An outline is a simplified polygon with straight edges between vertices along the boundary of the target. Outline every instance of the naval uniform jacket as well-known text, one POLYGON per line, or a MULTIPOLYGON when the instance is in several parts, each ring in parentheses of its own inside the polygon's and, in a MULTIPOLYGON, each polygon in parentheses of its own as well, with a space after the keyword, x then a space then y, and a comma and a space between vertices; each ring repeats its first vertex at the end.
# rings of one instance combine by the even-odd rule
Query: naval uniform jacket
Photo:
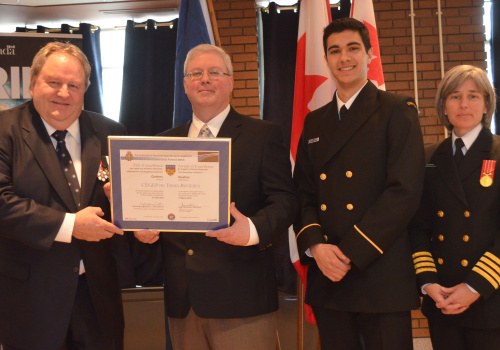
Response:
POLYGON ((336 310, 354 312, 398 312, 418 307, 418 298, 415 289, 415 278, 412 265, 407 225, 417 209, 423 183, 424 151, 420 126, 414 102, 411 98, 380 91, 369 81, 356 98, 345 119, 339 122, 336 98, 330 103, 308 114, 298 147, 294 178, 297 188, 301 212, 295 227, 299 252, 302 264, 309 264, 307 281, 306 300, 308 304, 336 310), (333 282, 323 275, 314 259, 308 258, 305 251, 318 242, 337 245, 352 262, 352 268, 340 282, 333 282))
MULTIPOLYGON (((58 242, 54 240, 67 213, 75 213, 77 208, 49 135, 31 101, 15 108, 0 113, 0 341, 19 349, 60 349, 66 336, 78 283, 80 259, 84 262, 90 292, 102 331, 120 344, 123 340, 124 321, 117 273, 114 259, 111 253, 113 238, 95 242, 82 241, 73 237, 71 243, 58 242)), ((107 135, 122 135, 126 132, 123 126, 101 115, 83 110, 79 118, 81 139, 81 208, 89 206, 100 207, 105 214, 104 218, 109 219, 109 201, 103 191, 103 182, 97 179, 101 157, 108 154, 107 135)))
MULTIPOLYGON (((289 154, 282 141, 281 132, 278 126, 269 122, 255 119, 241 115, 232 108, 222 125, 217 137, 231 138, 231 201, 241 213, 251 219, 257 230, 259 237, 259 244, 250 246, 234 246, 206 236, 202 232, 188 233, 167 232, 161 234, 161 242, 164 264, 165 290, 165 304, 167 316, 177 318, 185 318, 191 306, 198 316, 205 318, 242 318, 260 315, 276 311, 279 307, 272 245, 278 237, 286 234, 297 213, 297 201, 291 173, 289 154)), ((188 136, 191 121, 178 127, 165 132, 158 136, 183 137, 188 136)))
POLYGON ((446 287, 451 287, 465 282, 481 294, 480 298, 463 313, 459 315, 444 315, 435 306, 435 302, 428 296, 424 296, 422 308, 426 316, 449 320, 460 326, 478 328, 500 328, 500 293, 498 289, 500 281, 500 173, 498 169, 500 161, 500 137, 492 134, 487 128, 483 128, 463 159, 458 170, 453 158, 451 137, 426 149, 427 162, 424 192, 420 209, 411 226, 412 248, 419 288, 427 283, 438 283, 446 287), (483 160, 497 160, 496 169, 491 187, 483 187, 480 183, 483 160))

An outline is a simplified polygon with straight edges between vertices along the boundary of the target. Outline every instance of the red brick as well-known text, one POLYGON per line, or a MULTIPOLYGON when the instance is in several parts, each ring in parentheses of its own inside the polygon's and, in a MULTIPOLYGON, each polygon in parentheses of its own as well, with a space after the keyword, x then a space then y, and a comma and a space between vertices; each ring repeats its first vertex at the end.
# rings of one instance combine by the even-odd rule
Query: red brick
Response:
POLYGON ((243 16, 243 11, 241 10, 227 10, 223 11, 217 11, 217 16, 216 14, 217 19, 221 18, 222 19, 229 19, 233 20, 236 18, 242 18, 243 16))
POLYGON ((230 3, 231 5, 231 9, 235 9, 233 10, 240 9, 253 9, 255 6, 255 2, 253 1, 231 1, 230 3))
POLYGON ((245 48, 244 52, 247 53, 256 53, 258 52, 258 48, 257 44, 245 44, 245 48))
POLYGON ((256 61, 257 59, 257 55, 255 54, 251 54, 234 54, 233 57, 233 62, 245 62, 256 61))
POLYGON ((246 97, 254 97, 259 96, 259 90, 257 89, 244 89, 240 90, 237 90, 233 91, 233 96, 237 98, 246 97))
POLYGON ((435 135, 424 135, 423 137, 424 145, 426 145, 433 144, 438 142, 438 137, 435 135))
POLYGON ((243 29, 241 28, 223 28, 219 30, 219 34, 221 37, 224 36, 241 36, 243 33, 243 29))
POLYGON ((435 117, 421 117, 420 119, 419 117, 420 125, 424 126, 435 125, 437 124, 437 118, 435 117))
POLYGON ((257 80, 246 80, 245 83, 245 87, 248 88, 259 88, 259 81, 257 80))
POLYGON ((244 45, 229 45, 225 47, 224 46, 225 51, 230 54, 237 53, 243 53, 245 52, 245 48, 244 45))
POLYGON ((233 98, 231 101, 231 105, 236 108, 237 107, 243 106, 247 106, 247 99, 245 98, 233 98))
POLYGON ((258 107, 241 107, 237 108, 237 111, 242 114, 255 117, 255 118, 259 118, 260 112, 260 108, 258 107))

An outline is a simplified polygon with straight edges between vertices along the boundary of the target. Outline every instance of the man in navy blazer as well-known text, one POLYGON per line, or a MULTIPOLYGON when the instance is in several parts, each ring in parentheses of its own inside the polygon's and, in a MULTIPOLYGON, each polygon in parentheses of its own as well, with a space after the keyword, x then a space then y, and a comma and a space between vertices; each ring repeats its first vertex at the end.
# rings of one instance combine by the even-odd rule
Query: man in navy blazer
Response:
POLYGON ((98 114, 82 110, 84 93, 89 84, 90 66, 84 54, 73 44, 53 42, 48 44, 40 50, 32 62, 30 87, 33 100, 0 114, 0 342, 5 350, 48 350, 71 349, 107 350, 122 349, 124 323, 120 292, 115 262, 111 253, 113 235, 124 233, 109 222, 109 202, 104 193, 102 176, 98 179, 102 157, 107 154, 107 135, 124 135, 125 130, 123 126, 98 114), (57 148, 63 157, 72 157, 65 169, 74 174, 73 181, 67 178, 56 153, 57 148), (57 131, 63 131, 65 141, 58 141, 50 135, 57 131))
MULTIPOLYGON (((196 47, 189 52, 184 67, 185 72, 184 87, 193 108, 192 121, 159 135, 170 137, 224 137, 232 139, 231 168, 231 214, 234 219, 228 228, 205 233, 161 233, 161 241, 164 263, 165 291, 165 306, 174 349, 252 350, 257 349, 275 349, 276 342, 278 299, 272 245, 279 236, 286 233, 296 214, 297 206, 288 152, 283 143, 279 127, 271 123, 244 116, 236 112, 229 103, 233 85, 232 64, 226 52, 215 46, 205 44, 196 47)), ((141 241, 150 243, 158 240, 158 232, 141 231, 135 234, 141 241)))

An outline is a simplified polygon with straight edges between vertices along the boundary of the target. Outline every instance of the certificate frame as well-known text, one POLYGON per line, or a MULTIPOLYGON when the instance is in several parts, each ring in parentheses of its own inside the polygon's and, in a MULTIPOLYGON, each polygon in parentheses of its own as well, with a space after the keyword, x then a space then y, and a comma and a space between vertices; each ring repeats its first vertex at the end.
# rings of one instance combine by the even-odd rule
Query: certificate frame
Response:
MULTIPOLYGON (((177 137, 149 137, 127 136, 108 136, 109 166, 111 189, 111 214, 113 224, 124 230, 135 231, 146 229, 170 232, 205 232, 222 228, 228 227, 230 218, 229 208, 230 204, 231 160, 231 138, 199 138, 177 137), (203 157, 208 153, 218 152, 218 209, 211 207, 212 210, 219 210, 217 219, 211 217, 209 221, 184 221, 177 219, 175 213, 165 209, 164 217, 151 220, 124 217, 124 213, 129 206, 128 202, 124 207, 124 197, 130 198, 122 186, 127 186, 127 179, 124 180, 122 175, 126 165, 134 161, 134 154, 146 154, 150 152, 165 158, 154 162, 168 162, 169 156, 174 157, 180 152, 185 152, 192 154, 197 151, 198 162, 204 162, 203 157)), ((164 163, 163 177, 169 180, 173 178, 167 169, 170 165, 164 163)), ((144 181, 146 182, 153 176, 144 173, 144 181)), ((155 212, 160 215, 159 210, 155 212)))

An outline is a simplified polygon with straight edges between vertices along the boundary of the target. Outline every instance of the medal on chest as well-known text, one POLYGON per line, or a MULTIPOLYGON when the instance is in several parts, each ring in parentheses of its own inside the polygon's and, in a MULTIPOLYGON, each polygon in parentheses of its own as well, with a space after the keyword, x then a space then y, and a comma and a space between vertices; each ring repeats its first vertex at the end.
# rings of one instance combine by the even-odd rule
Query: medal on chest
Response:
POLYGON ((100 181, 105 182, 107 181, 109 177, 109 173, 108 160, 107 156, 102 156, 101 159, 99 170, 97 176, 97 177, 100 181))
POLYGON ((496 162, 495 160, 483 160, 483 163, 479 183, 484 187, 490 187, 493 183, 493 179, 495 170, 496 162))

